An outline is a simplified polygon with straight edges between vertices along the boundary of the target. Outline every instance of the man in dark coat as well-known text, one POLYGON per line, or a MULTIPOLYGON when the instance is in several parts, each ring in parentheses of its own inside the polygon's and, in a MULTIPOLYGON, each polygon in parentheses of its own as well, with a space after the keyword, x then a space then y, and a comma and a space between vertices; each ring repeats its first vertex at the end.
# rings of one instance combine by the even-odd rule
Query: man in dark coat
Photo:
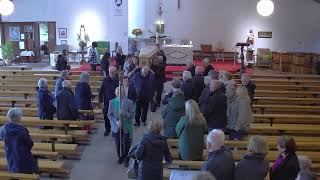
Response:
POLYGON ((17 108, 12 108, 14 109, 9 110, 7 115, 9 122, 4 125, 1 130, 1 136, 4 142, 4 148, 6 156, 8 169, 10 173, 29 173, 27 174, 37 173, 38 169, 37 163, 31 152, 33 146, 33 142, 29 134, 28 129, 23 126, 19 125, 21 118, 22 114, 21 109, 17 108))
POLYGON ((195 76, 195 66, 192 62, 190 63, 189 63, 186 65, 187 69, 187 71, 191 72, 191 75, 194 76, 195 76))
POLYGON ((181 86, 181 89, 184 93, 185 99, 186 101, 194 98, 194 91, 195 93, 194 87, 192 81, 192 77, 190 72, 188 71, 184 71, 183 74, 183 82, 181 86))
POLYGON ((210 70, 214 70, 214 69, 210 63, 210 59, 209 58, 205 58, 203 61, 203 64, 205 69, 203 75, 206 76, 207 76, 210 70))
POLYGON ((53 120, 53 116, 56 111, 56 109, 53 102, 54 102, 54 99, 51 93, 48 89, 48 82, 46 79, 42 78, 38 80, 38 86, 39 88, 37 96, 38 96, 38 115, 40 119, 47 120, 53 120))
POLYGON ((165 65, 163 62, 163 58, 162 56, 158 56, 157 59, 153 60, 152 64, 151 69, 154 73, 155 80, 154 82, 156 97, 156 104, 159 108, 161 102, 163 87, 164 89, 164 84, 166 80, 165 77, 165 65))
POLYGON ((210 94, 208 99, 206 100, 203 111, 203 114, 207 122, 208 128, 209 131, 213 129, 225 129, 227 124, 227 98, 223 92, 221 90, 222 84, 223 83, 217 80, 213 80, 210 84, 210 94))
POLYGON ((197 102, 199 101, 199 97, 200 97, 202 93, 204 88, 205 88, 204 80, 204 76, 202 74, 201 69, 198 65, 195 70, 195 75, 192 79, 192 82, 194 90, 194 97, 193 99, 197 102))
POLYGON ((109 62, 110 56, 111 56, 109 52, 106 52, 102 58, 100 64, 100 75, 103 76, 108 76, 109 74, 109 62))
POLYGON ((129 78, 128 76, 124 76, 123 79, 123 87, 125 95, 125 97, 131 100, 135 103, 136 99, 136 91, 133 84, 131 83, 130 82, 129 78))
POLYGON ((60 75, 60 78, 56 80, 55 85, 55 97, 56 97, 59 91, 62 90, 62 83, 64 80, 68 80, 69 78, 69 71, 65 70, 63 70, 60 75))
POLYGON ((203 171, 208 171, 213 175, 215 176, 217 180, 233 180, 234 172, 235 168, 233 156, 231 152, 227 150, 224 146, 225 140, 225 135, 223 131, 221 130, 215 129, 211 131, 210 131, 207 137, 207 143, 208 157, 206 161, 204 163, 201 169, 203 171))
POLYGON ((59 92, 57 96, 57 116, 58 120, 77 120, 79 117, 78 113, 78 109, 75 98, 74 94, 71 89, 72 87, 72 85, 70 81, 69 80, 65 80, 62 84, 63 89, 60 91, 59 92))
POLYGON ((135 73, 131 80, 136 90, 136 96, 137 94, 136 103, 136 107, 135 122, 134 126, 140 126, 140 118, 143 123, 145 127, 147 119, 147 116, 149 105, 153 97, 154 93, 154 87, 153 82, 154 84, 154 76, 150 71, 149 67, 146 66, 142 68, 140 72, 135 73))
POLYGON ((105 131, 104 136, 108 136, 109 135, 111 131, 111 127, 109 118, 108 117, 109 101, 115 98, 115 90, 119 85, 119 81, 117 77, 116 78, 116 73, 117 69, 113 66, 112 65, 109 69, 109 76, 108 76, 104 79, 102 84, 100 88, 99 95, 99 103, 102 103, 103 101, 104 106, 103 111, 104 115, 105 127, 105 131))

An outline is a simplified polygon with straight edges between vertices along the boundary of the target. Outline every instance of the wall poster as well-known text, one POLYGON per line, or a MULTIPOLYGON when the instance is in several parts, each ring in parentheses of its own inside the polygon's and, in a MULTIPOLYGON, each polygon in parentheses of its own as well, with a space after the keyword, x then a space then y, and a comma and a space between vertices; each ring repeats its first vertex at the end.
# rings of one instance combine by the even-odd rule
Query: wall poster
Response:
POLYGON ((20 41, 20 26, 9 26, 9 41, 20 41))
POLYGON ((113 16, 123 16, 123 10, 124 12, 123 7, 123 0, 113 0, 113 16))

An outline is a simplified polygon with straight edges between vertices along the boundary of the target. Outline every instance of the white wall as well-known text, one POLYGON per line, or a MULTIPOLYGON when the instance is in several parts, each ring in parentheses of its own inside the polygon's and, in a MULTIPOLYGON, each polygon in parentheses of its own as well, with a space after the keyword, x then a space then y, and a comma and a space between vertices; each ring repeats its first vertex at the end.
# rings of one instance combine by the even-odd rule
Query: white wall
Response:
POLYGON ((133 36, 132 34, 132 30, 136 28, 145 29, 145 17, 146 9, 145 11, 146 0, 128 0, 128 21, 128 34, 129 36, 133 36))
MULTIPOLYGON (((191 39, 196 44, 196 48, 199 48, 199 44, 204 43, 214 43, 218 41, 223 41, 227 50, 231 50, 232 46, 237 42, 246 41, 246 35, 251 28, 256 36, 255 47, 267 47, 277 51, 307 51, 320 52, 320 5, 311 0, 272 0, 275 4, 275 10, 273 15, 269 17, 263 17, 257 14, 256 8, 257 0, 181 0, 181 10, 177 9, 177 0, 163 0, 164 7, 165 11, 163 16, 166 25, 165 34, 178 39, 191 39), (258 31, 273 31, 273 39, 258 39, 258 31)), ((156 12, 157 0, 148 0, 146 3, 146 28, 152 28, 157 18, 156 12)))
POLYGON ((3 16, 3 21, 13 21, 17 22, 30 21, 56 21, 57 33, 57 44, 61 44, 61 39, 59 39, 58 28, 68 28, 68 44, 72 45, 78 48, 77 35, 80 29, 80 25, 84 24, 91 41, 107 40, 111 40, 112 44, 116 41, 120 41, 120 44, 123 43, 124 50, 126 51, 127 43, 123 40, 127 33, 128 16, 127 11, 127 2, 124 0, 124 12, 123 16, 115 17, 113 15, 113 0, 14 0, 15 10, 13 14, 9 16, 3 16))

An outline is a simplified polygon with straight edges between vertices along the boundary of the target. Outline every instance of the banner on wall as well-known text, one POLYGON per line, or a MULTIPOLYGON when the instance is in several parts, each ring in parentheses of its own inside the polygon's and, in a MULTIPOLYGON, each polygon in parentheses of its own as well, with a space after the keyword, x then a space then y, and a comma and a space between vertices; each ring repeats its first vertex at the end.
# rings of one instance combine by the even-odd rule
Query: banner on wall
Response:
POLYGON ((113 0, 113 15, 116 16, 123 16, 123 0, 113 0))

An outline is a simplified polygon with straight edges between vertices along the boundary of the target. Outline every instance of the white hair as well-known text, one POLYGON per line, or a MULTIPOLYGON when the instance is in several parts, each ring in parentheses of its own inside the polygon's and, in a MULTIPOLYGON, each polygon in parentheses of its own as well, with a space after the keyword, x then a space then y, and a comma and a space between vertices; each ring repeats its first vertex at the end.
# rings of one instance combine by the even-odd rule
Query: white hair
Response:
POLYGON ((9 122, 18 122, 20 121, 22 116, 22 112, 21 108, 13 108, 9 110, 7 114, 7 119, 8 117, 9 122))
POLYGON ((84 82, 89 83, 89 80, 90 76, 88 72, 83 72, 80 74, 79 81, 80 82, 84 82))
POLYGON ((62 87, 65 88, 71 88, 72 86, 72 85, 71 81, 68 80, 64 80, 62 84, 62 87))
POLYGON ((69 71, 68 70, 64 70, 60 72, 62 73, 60 74, 62 78, 68 77, 69 75, 69 71))
POLYGON ((210 63, 210 59, 208 58, 204 58, 203 61, 203 63, 210 63))
POLYGON ((40 78, 38 81, 38 86, 39 88, 43 88, 48 86, 48 80, 44 78, 40 78))
POLYGON ((312 166, 312 162, 309 157, 302 155, 298 156, 298 157, 300 168, 302 171, 309 170, 310 170, 311 166, 312 166))
POLYGON ((185 81, 191 79, 192 79, 192 75, 190 71, 184 71, 183 74, 183 81, 185 81))
POLYGON ((117 71, 116 67, 112 66, 110 67, 109 68, 109 75, 110 77, 114 77, 116 75, 116 71, 117 71))
POLYGON ((250 80, 250 78, 247 73, 243 73, 242 75, 241 73, 241 83, 246 86, 249 82, 250 80))
POLYGON ((204 83, 206 86, 209 85, 212 80, 211 76, 205 76, 204 79, 204 83))
POLYGON ((208 143, 219 149, 220 148, 223 146, 224 146, 225 142, 225 135, 223 131, 219 129, 212 129, 214 130, 210 131, 208 135, 206 141, 207 139, 207 143, 208 143))

